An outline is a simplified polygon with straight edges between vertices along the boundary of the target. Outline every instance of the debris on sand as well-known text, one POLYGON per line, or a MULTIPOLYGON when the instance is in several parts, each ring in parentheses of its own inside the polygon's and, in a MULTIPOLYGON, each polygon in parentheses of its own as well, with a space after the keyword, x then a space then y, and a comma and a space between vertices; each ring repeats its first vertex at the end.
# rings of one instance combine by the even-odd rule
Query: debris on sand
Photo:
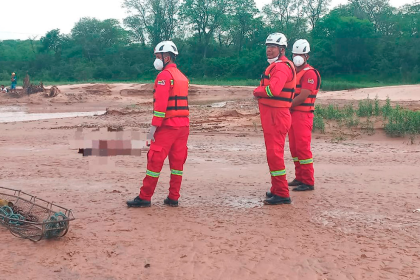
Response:
POLYGON ((41 81, 39 85, 30 84, 25 90, 28 95, 40 92, 44 92, 45 90, 45 89, 42 82, 41 81))
POLYGON ((118 131, 123 131, 124 127, 123 129, 123 126, 116 126, 114 127, 107 127, 107 131, 109 132, 118 131))
POLYGON ((54 97, 58 95, 58 94, 62 92, 55 86, 52 86, 49 91, 49 93, 47 93, 47 97, 54 97))
POLYGON ((42 81, 37 85, 30 83, 30 78, 28 74, 27 73, 23 83, 23 87, 24 93, 25 91, 27 95, 34 94, 32 93, 44 92, 45 89, 43 85, 42 81))
POLYGON ((124 112, 121 110, 115 109, 111 109, 107 108, 106 111, 105 115, 124 115, 128 114, 128 112, 124 112))
POLYGON ((105 116, 106 115, 125 115, 136 114, 140 114, 147 111, 144 110, 146 109, 133 109, 129 108, 125 107, 127 108, 106 108, 105 116))

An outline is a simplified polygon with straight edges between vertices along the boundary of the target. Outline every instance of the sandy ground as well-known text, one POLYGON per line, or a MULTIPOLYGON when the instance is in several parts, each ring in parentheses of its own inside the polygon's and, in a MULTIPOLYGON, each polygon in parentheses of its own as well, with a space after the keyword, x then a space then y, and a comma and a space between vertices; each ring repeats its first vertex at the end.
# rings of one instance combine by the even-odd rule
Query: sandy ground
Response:
MULTIPOLYGON (((77 219, 71 224, 69 233, 63 239, 36 243, 14 237, 5 228, 0 228, 3 252, 0 256, 0 279, 259 279, 420 279, 420 213, 412 213, 420 207, 420 144, 411 144, 405 139, 389 139, 379 130, 372 136, 361 134, 354 139, 333 143, 331 135, 314 134, 313 147, 316 175, 316 191, 303 193, 291 193, 293 204, 284 206, 263 206, 262 201, 270 182, 257 106, 250 96, 252 87, 217 87, 191 86, 191 134, 189 142, 189 157, 186 164, 179 208, 169 208, 162 205, 168 191, 169 167, 165 164, 151 207, 147 209, 127 209, 125 200, 135 198, 146 170, 146 157, 122 156, 109 158, 83 157, 69 147, 69 140, 74 138, 76 127, 82 126, 87 134, 98 127, 123 126, 126 132, 137 130, 145 134, 150 121, 151 103, 150 85, 113 84, 60 86, 61 94, 54 98, 45 98, 40 94, 19 97, 0 96, 0 106, 18 106, 30 112, 70 112, 108 110, 107 115, 0 124, 0 186, 20 189, 72 209, 77 219)), ((419 102, 419 85, 333 93, 321 93, 318 102, 351 102, 376 93, 383 99, 388 95, 395 102, 419 102)), ((293 179, 293 163, 286 147, 287 179, 293 179)))

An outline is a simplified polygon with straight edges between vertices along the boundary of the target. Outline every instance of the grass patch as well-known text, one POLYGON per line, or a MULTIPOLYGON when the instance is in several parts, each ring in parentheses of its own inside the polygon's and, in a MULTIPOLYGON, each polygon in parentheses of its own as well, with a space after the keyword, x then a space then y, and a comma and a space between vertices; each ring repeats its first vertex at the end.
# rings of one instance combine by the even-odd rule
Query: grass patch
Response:
POLYGON ((365 121, 360 124, 360 126, 361 130, 369 135, 373 135, 375 133, 374 128, 374 126, 372 121, 369 116, 365 121))
POLYGON ((323 117, 319 114, 314 113, 313 125, 313 129, 314 131, 319 130, 321 133, 325 133, 325 125, 323 117))
POLYGON ((345 119, 345 124, 347 128, 350 128, 359 126, 360 122, 361 121, 357 118, 352 116, 353 117, 348 117, 350 118, 345 119))
POLYGON ((420 135, 420 111, 414 111, 402 109, 399 105, 392 107, 390 99, 388 98, 382 107, 376 97, 374 100, 368 98, 359 102, 356 109, 351 105, 347 105, 341 109, 336 105, 316 105, 314 119, 314 131, 319 130, 324 134, 325 128, 324 120, 336 120, 340 128, 343 125, 349 128, 356 127, 360 128, 360 130, 370 135, 374 134, 374 121, 379 120, 384 123, 384 129, 387 135, 393 137, 401 137, 408 136, 413 140, 418 135, 420 135))
POLYGON ((389 121, 385 124, 384 128, 387 134, 393 137, 399 137, 408 135, 409 136, 414 136, 420 134, 420 111, 403 110, 398 105, 390 111, 387 120, 389 121))

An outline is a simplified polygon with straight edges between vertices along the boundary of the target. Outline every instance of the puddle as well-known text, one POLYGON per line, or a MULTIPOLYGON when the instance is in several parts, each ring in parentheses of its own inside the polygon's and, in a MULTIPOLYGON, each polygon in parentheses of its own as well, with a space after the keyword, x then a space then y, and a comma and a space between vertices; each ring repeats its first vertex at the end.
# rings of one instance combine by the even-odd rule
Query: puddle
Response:
POLYGON ((105 111, 81 112, 54 113, 27 113, 22 107, 14 106, 9 106, 5 107, 0 107, 0 123, 20 122, 25 121, 45 120, 50 119, 64 118, 79 117, 88 116, 101 115, 105 113, 105 111))

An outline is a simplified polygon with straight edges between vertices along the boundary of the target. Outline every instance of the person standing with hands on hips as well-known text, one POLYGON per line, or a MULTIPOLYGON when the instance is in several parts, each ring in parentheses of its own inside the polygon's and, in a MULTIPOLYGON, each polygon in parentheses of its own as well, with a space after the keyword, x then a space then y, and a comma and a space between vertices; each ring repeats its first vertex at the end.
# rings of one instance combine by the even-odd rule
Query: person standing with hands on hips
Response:
POLYGON ((286 175, 284 160, 284 149, 286 136, 291 126, 291 120, 290 109, 296 87, 296 73, 293 63, 286 58, 285 53, 287 45, 287 38, 281 33, 274 33, 269 35, 266 41, 266 54, 269 65, 262 76, 260 86, 255 89, 253 93, 258 100, 261 120, 264 136, 267 160, 271 177, 271 187, 270 191, 266 193, 266 198, 263 204, 274 205, 291 203, 286 175))
POLYGON ((311 149, 311 137, 313 126, 313 122, 316 96, 320 88, 321 78, 318 71, 308 64, 310 45, 307 40, 301 39, 295 42, 292 49, 293 57, 293 61, 297 71, 297 89, 292 104, 292 124, 289 133, 289 143, 291 154, 293 158, 295 166, 295 179, 288 184, 295 187, 292 191, 307 191, 314 190, 314 174, 313 159, 311 149))
POLYGON ((151 207, 151 199, 156 187, 162 167, 167 156, 169 156, 169 161, 171 172, 170 184, 168 197, 164 200, 164 204, 175 207, 178 206, 178 202, 183 173, 183 166, 187 158, 187 144, 189 133, 189 119, 188 94, 189 82, 185 75, 178 69, 175 63, 175 59, 178 54, 177 46, 172 41, 163 41, 157 45, 154 51, 156 58, 154 64, 155 68, 160 71, 155 81, 154 88, 154 104, 152 124, 147 138, 151 140, 151 144, 147 156, 148 161, 146 175, 143 181, 143 185, 140 189, 140 194, 130 201, 126 201, 129 207, 151 207))

